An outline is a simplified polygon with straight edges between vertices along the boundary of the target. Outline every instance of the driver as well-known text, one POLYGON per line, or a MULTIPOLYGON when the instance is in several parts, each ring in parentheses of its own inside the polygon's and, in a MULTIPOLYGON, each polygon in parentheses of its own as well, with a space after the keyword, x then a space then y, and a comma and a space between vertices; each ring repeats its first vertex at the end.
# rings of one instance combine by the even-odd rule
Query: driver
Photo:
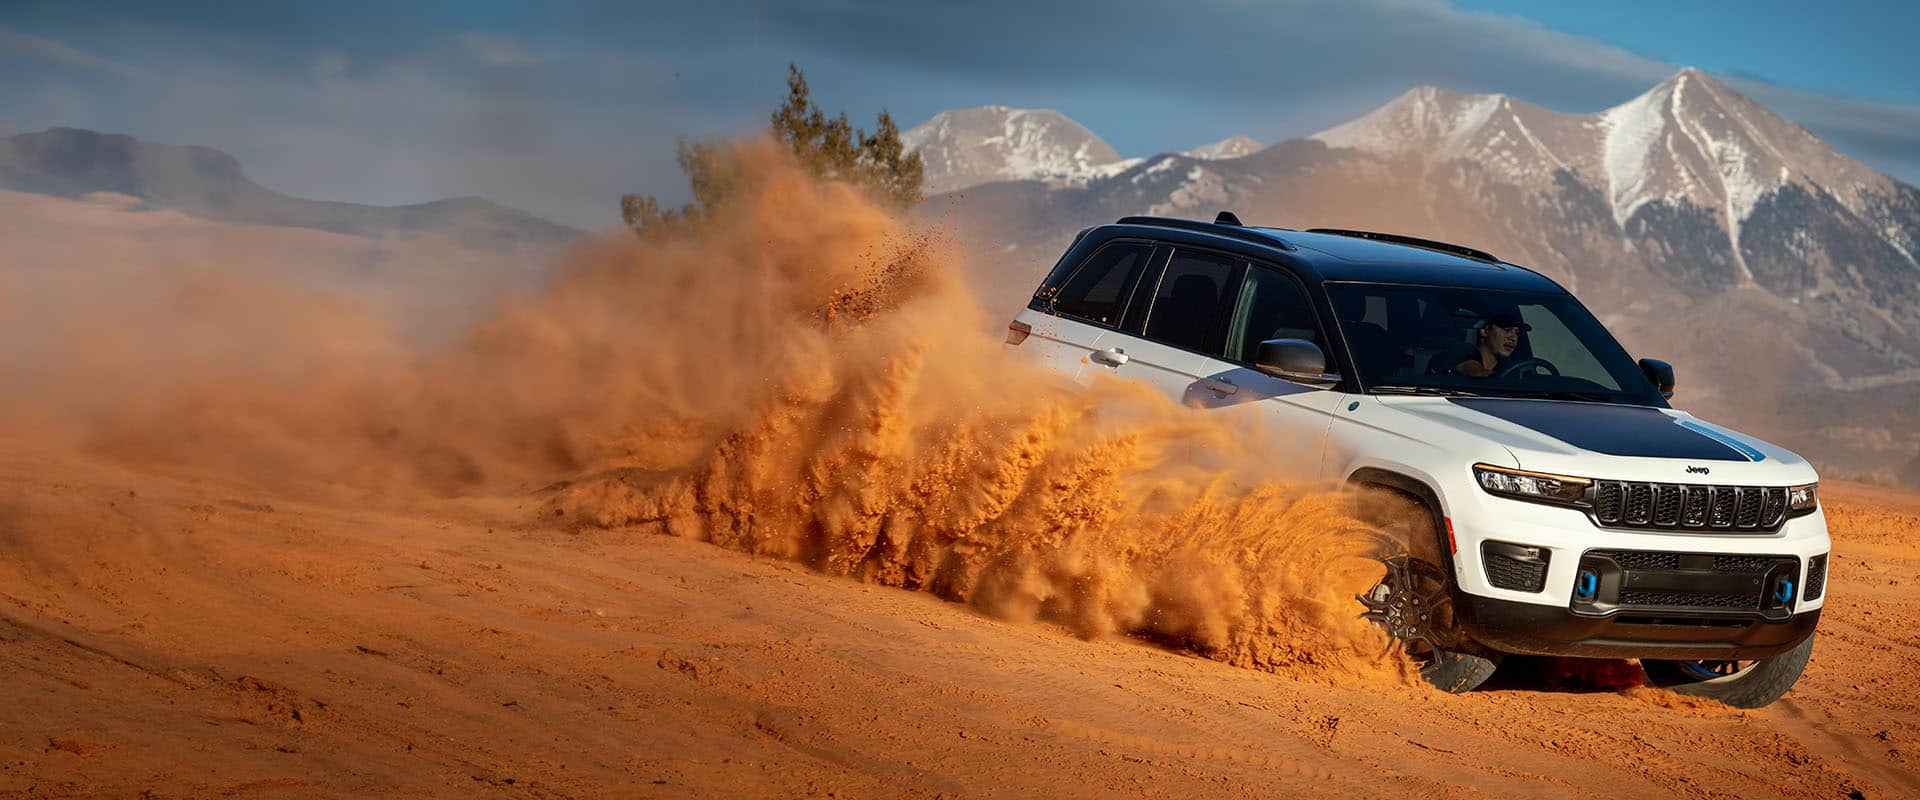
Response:
POLYGON ((1473 377, 1485 377, 1496 374, 1501 367, 1512 355, 1519 343, 1521 331, 1530 331, 1531 327, 1522 320, 1516 311, 1494 311, 1486 316, 1477 326, 1475 335, 1476 351, 1453 367, 1456 373, 1473 377))

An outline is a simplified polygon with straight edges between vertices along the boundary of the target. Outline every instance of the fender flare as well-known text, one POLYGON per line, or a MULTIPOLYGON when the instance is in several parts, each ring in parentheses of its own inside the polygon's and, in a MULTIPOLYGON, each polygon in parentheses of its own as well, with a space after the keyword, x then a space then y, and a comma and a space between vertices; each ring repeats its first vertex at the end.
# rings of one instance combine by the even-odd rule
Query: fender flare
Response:
POLYGON ((1425 506, 1430 512, 1439 550, 1447 560, 1449 573, 1455 568, 1453 547, 1448 534, 1448 524, 1437 492, 1426 481, 1401 473, 1376 467, 1363 467, 1356 470, 1347 477, 1346 483, 1351 486, 1374 486, 1396 491, 1425 506))

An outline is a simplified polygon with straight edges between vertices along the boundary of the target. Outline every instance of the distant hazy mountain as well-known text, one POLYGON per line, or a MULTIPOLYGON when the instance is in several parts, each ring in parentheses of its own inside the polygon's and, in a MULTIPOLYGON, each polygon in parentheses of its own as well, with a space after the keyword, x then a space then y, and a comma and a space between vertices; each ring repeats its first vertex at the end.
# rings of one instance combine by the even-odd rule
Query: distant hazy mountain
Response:
MULTIPOLYGON (((921 152, 925 165, 925 190, 929 195, 951 192, 996 182, 1037 181, 1054 187, 1081 186, 1092 180, 1109 177, 1142 163, 1144 158, 1123 158, 1113 147, 1079 123, 1056 111, 991 106, 944 111, 901 135, 908 150, 921 152)), ((1241 158, 1265 147, 1251 137, 1235 136, 1184 152, 1190 158, 1208 160, 1241 158)))
POLYGON ((557 244, 579 237, 581 232, 480 198, 462 197, 419 204, 387 207, 301 199, 277 193, 247 179, 235 158, 211 148, 152 143, 126 136, 69 128, 52 129, 0 139, 0 189, 72 198, 101 191, 133 196, 152 207, 173 209, 204 218, 264 225, 302 227, 352 235, 376 237, 425 233, 453 234, 473 242, 557 244))
POLYGON ((1258 141, 1243 135, 1236 135, 1220 141, 1194 148, 1183 153, 1188 157, 1205 160, 1216 160, 1238 158, 1253 154, 1265 147, 1258 141))
POLYGON ((1475 245, 1549 274, 1575 290, 1638 355, 1671 356, 1682 368, 1681 406, 1775 435, 1817 459, 1920 479, 1920 344, 1920 191, 1875 172, 1802 128, 1696 70, 1684 70, 1623 105, 1590 115, 1562 114, 1496 95, 1464 95, 1427 87, 1414 89, 1368 115, 1304 140, 1287 141, 1231 160, 1203 160, 1187 154, 1161 154, 1077 186, 1010 183, 972 187, 961 220, 1003 245, 982 283, 1016 303, 1079 228, 1129 214, 1148 213, 1207 218, 1228 207, 1251 224, 1382 229, 1475 245))
POLYGON ((1130 164, 1110 145, 1078 123, 1056 111, 989 107, 944 111, 902 134, 907 149, 920 152, 925 164, 925 190, 932 195, 982 184, 1010 180, 1033 180, 1061 184, 1078 184, 1095 177, 1113 174, 1130 164))

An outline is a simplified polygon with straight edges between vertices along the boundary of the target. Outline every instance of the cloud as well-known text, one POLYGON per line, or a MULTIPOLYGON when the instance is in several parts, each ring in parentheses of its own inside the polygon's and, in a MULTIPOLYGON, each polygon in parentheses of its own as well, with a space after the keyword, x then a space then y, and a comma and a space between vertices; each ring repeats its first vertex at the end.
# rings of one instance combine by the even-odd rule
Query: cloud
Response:
POLYGON ((470 32, 461 34, 455 38, 458 47, 477 62, 486 66, 507 67, 532 66, 537 60, 516 40, 500 35, 470 32))
MULTIPOLYGON (((803 4, 777 0, 709 0, 636 14, 631 4, 607 1, 555 6, 483 26, 426 7, 368 6, 360 10, 204 14, 174 9, 115 9, 80 24, 0 28, 0 62, 26 79, 0 83, 0 123, 18 128, 71 124, 227 149, 260 181, 283 192, 327 199, 396 203, 475 193, 580 227, 614 224, 619 193, 641 190, 678 202, 686 191, 673 159, 675 138, 754 130, 780 98, 788 61, 806 68, 818 101, 866 126, 883 107, 908 127, 946 108, 993 104, 1060 109, 1133 156, 1178 150, 1238 133, 1269 141, 1309 134, 1364 113, 1415 85, 1506 94, 1556 110, 1590 114, 1636 96, 1680 67, 1511 16, 1461 10, 1434 0, 1202 0, 1174 5, 1146 0, 980 0, 968 4, 848 0, 803 4)), ((1855 101, 1743 79, 1728 82, 1896 178, 1920 180, 1920 108, 1855 101)))
POLYGON ((133 66, 93 54, 54 39, 4 28, 0 28, 0 53, 10 53, 17 57, 40 60, 102 72, 129 78, 138 78, 142 72, 133 66))
POLYGON ((1920 107, 1860 101, 1800 90, 1754 79, 1730 77, 1724 80, 1729 86, 1821 136, 1855 158, 1906 183, 1920 185, 1920 107))

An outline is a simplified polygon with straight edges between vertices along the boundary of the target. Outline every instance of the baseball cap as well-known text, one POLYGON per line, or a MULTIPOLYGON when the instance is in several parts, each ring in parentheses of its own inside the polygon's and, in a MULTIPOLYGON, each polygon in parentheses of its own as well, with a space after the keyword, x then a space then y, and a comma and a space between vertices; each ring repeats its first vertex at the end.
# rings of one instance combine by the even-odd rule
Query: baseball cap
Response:
POLYGON ((1516 311, 1502 310, 1490 312, 1485 318, 1485 323, 1507 328, 1516 328, 1522 331, 1530 331, 1531 328, 1516 311))

